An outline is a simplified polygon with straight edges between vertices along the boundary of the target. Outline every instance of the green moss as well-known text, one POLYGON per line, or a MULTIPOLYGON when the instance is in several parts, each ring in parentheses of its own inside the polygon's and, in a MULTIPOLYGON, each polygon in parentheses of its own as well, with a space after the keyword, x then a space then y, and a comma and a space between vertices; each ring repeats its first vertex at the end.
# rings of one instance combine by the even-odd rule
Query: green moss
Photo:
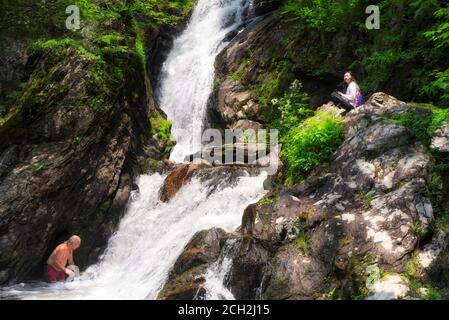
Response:
POLYGON ((367 281, 370 274, 370 270, 369 266, 373 266, 376 262, 376 259, 373 254, 369 253, 363 255, 359 255, 355 254, 350 256, 345 270, 346 278, 350 281, 352 294, 350 298, 353 300, 362 300, 368 295, 369 291, 367 287, 367 281))
POLYGON ((240 81, 242 78, 244 74, 244 69, 240 69, 239 71, 232 73, 229 75, 229 78, 235 81, 240 81))
POLYGON ((449 109, 433 109, 432 112, 432 119, 428 129, 428 132, 432 135, 440 128, 445 121, 449 119, 449 109))
POLYGON ((213 84, 213 89, 215 90, 223 84, 224 80, 222 79, 215 78, 213 84))
POLYGON ((384 119, 393 123, 404 126, 411 130, 418 139, 422 142, 424 146, 429 147, 431 140, 438 128, 440 128, 445 120, 449 119, 449 109, 440 109, 432 105, 426 104, 422 104, 410 103, 406 112, 398 114, 387 113, 383 115, 384 119))
POLYGON ((158 169, 160 161, 157 160, 152 158, 144 158, 140 160, 139 160, 138 164, 139 164, 140 171, 143 173, 154 172, 158 169))
POLYGON ((31 166, 33 173, 34 174, 36 175, 39 174, 48 168, 48 164, 45 162, 39 162, 35 163, 32 163, 31 166))
POLYGON ((156 135, 164 142, 165 146, 164 155, 168 155, 175 144, 175 140, 171 132, 171 122, 167 120, 160 115, 150 117, 151 131, 151 135, 156 135))
POLYGON ((172 280, 165 285, 163 289, 159 292, 158 298, 162 298, 162 299, 170 297, 174 297, 187 291, 198 289, 201 284, 197 282, 195 282, 195 278, 199 276, 203 276, 208 264, 202 264, 191 269, 177 276, 172 280))
POLYGON ((266 196, 263 197, 259 202, 260 205, 271 205, 276 199, 276 197, 266 195, 266 196))
POLYGON ((405 269, 406 273, 405 274, 408 279, 412 279, 417 278, 419 277, 422 271, 418 256, 416 252, 413 252, 408 260, 405 265, 405 269))
MULTIPOLYGON (((8 102, 7 107, 18 100, 19 107, 26 109, 28 114, 37 112, 51 106, 59 99, 55 94, 54 84, 56 80, 51 78, 51 68, 61 69, 61 62, 81 56, 88 61, 86 81, 87 94, 79 98, 77 104, 91 106, 95 111, 103 112, 108 104, 118 93, 128 74, 139 72, 145 76, 145 51, 144 34, 165 24, 174 25, 186 17, 193 4, 193 0, 174 0, 161 2, 154 0, 142 0, 127 2, 106 2, 99 0, 75 0, 74 2, 58 0, 47 3, 24 1, 14 1, 14 6, 7 5, 1 16, 6 18, 11 16, 20 17, 20 21, 33 21, 33 27, 26 28, 29 33, 31 53, 45 57, 46 63, 45 69, 34 72, 18 91, 17 98, 8 102), (82 31, 73 32, 65 29, 65 8, 69 5, 77 5, 80 9, 82 31), (33 18, 23 16, 23 12, 33 11, 33 18), (45 32, 49 29, 58 32, 45 32)), ((57 94, 63 96, 69 88, 57 86, 57 94)))
POLYGON ((299 219, 295 224, 294 226, 296 238, 295 242, 295 246, 302 251, 305 255, 309 255, 311 246, 310 241, 310 239, 308 231, 308 227, 306 223, 303 220, 299 219))
POLYGON ((447 296, 449 292, 446 288, 440 289, 438 288, 431 283, 424 283, 421 278, 422 269, 416 252, 414 252, 409 259, 406 264, 406 271, 404 276, 407 281, 410 296, 425 300, 440 300, 447 296))
POLYGON ((435 224, 436 228, 436 229, 442 231, 446 233, 449 233, 449 208, 442 213, 437 216, 435 224))
POLYGON ((362 191, 358 191, 356 194, 357 198, 361 203, 362 204, 362 208, 366 210, 367 209, 371 208, 371 204, 374 199, 374 198, 373 194, 364 192, 362 191))
POLYGON ((264 79, 260 83, 253 85, 258 97, 258 101, 265 110, 266 116, 268 121, 274 118, 276 114, 272 114, 270 109, 271 105, 271 100, 281 96, 295 79, 294 75, 292 72, 292 65, 290 61, 286 60, 281 60, 277 62, 272 60, 269 68, 264 72, 264 79))

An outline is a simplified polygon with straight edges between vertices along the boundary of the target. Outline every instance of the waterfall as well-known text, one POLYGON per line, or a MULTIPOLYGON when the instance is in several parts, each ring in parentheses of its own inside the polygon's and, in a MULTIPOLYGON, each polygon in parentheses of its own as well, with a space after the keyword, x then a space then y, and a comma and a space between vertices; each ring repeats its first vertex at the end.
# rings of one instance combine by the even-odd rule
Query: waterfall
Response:
POLYGON ((168 118, 172 123, 172 130, 177 142, 171 154, 170 159, 179 162, 184 162, 184 157, 200 150, 201 146, 201 132, 206 112, 207 101, 213 89, 214 71, 214 62, 217 55, 227 44, 223 41, 228 33, 235 30, 242 22, 242 14, 249 5, 250 1, 246 0, 199 0, 198 4, 186 29, 174 42, 173 48, 163 66, 160 88, 157 92, 159 104, 166 113, 168 118))
MULTIPOLYGON (((240 225, 242 214, 246 206, 259 200, 266 192, 263 187, 266 172, 256 177, 240 176, 230 183, 226 179, 213 186, 194 177, 187 185, 183 186, 176 196, 167 203, 161 202, 158 198, 159 191, 166 177, 157 173, 150 175, 142 175, 136 180, 140 190, 132 194, 126 213, 120 222, 117 230, 109 240, 107 248, 97 264, 90 266, 80 278, 68 283, 47 284, 40 282, 14 285, 0 290, 0 296, 13 298, 38 299, 155 299, 167 279, 170 269, 190 239, 196 232, 214 227, 222 228, 231 233, 240 225)), ((174 41, 174 46, 165 63, 158 97, 161 106, 173 124, 173 130, 178 142, 171 156, 172 160, 183 161, 184 157, 200 149, 200 140, 196 139, 200 133, 206 110, 207 101, 212 89, 215 57, 225 44, 223 40, 230 31, 235 30, 241 21, 243 11, 250 1, 234 0, 199 0, 187 29, 174 41)), ((232 299, 232 295, 223 285, 223 280, 231 265, 225 249, 218 262, 207 270, 206 279, 207 297, 213 299, 223 298, 232 299)))
POLYGON ((234 185, 221 185, 210 194, 209 186, 195 178, 186 186, 168 204, 158 201, 158 191, 166 177, 162 175, 142 175, 138 180, 139 192, 133 193, 127 213, 119 224, 118 230, 110 239, 105 253, 99 263, 88 268, 83 276, 73 282, 48 285, 41 283, 29 285, 17 285, 3 290, 3 295, 29 299, 155 299, 166 279, 169 271, 187 243, 196 232, 218 226, 232 232, 240 224, 242 212, 248 204, 258 200, 264 193, 263 186, 264 174, 257 177, 239 177, 234 185))
POLYGON ((226 288, 225 283, 225 278, 227 274, 231 271, 232 264, 232 260, 230 257, 234 245, 236 241, 235 239, 227 240, 223 248, 217 261, 215 262, 207 269, 205 279, 206 277, 206 282, 205 286, 206 290, 206 299, 211 300, 233 300, 235 299, 232 293, 226 288))

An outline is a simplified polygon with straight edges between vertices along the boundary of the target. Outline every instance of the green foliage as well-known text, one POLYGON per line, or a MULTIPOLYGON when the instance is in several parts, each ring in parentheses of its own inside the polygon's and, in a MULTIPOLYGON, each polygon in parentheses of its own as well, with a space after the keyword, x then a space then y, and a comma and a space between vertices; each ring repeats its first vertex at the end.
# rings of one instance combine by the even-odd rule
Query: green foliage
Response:
POLYGON ((366 287, 369 288, 373 286, 373 285, 381 280, 383 276, 382 270, 376 265, 378 264, 373 264, 366 267, 365 273, 367 277, 365 283, 366 287))
POLYGON ((359 44, 358 48, 355 52, 357 58, 351 67, 363 70, 364 76, 361 84, 367 91, 371 92, 391 89, 384 86, 393 79, 406 82, 406 91, 395 94, 408 94, 407 99, 414 99, 424 101, 431 101, 436 104, 446 104, 449 100, 449 62, 447 58, 447 40, 449 36, 448 27, 449 16, 446 1, 436 0, 384 0, 379 2, 381 13, 381 29, 374 32, 367 31, 364 27, 360 30, 365 33, 369 40, 359 44))
POLYGON ((436 218, 436 220, 435 225, 437 230, 440 230, 446 233, 449 233, 449 209, 447 209, 436 218))
POLYGON ((294 226, 296 238, 295 243, 296 247, 302 251, 305 255, 308 255, 310 251, 310 239, 307 230, 308 228, 305 222, 301 220, 298 220, 295 224, 294 226))
POLYGON ((280 115, 277 108, 272 108, 272 99, 279 98, 295 79, 291 69, 291 62, 285 60, 277 61, 273 61, 269 70, 266 70, 262 83, 258 85, 258 101, 265 110, 267 121, 280 117, 280 115))
POLYGON ((272 198, 265 196, 259 201, 260 206, 261 205, 270 205, 275 201, 272 198))
POLYGON ((244 70, 242 67, 241 69, 235 72, 230 74, 229 76, 231 80, 237 81, 241 80, 244 74, 244 70))
POLYGON ((169 25, 173 26, 177 24, 190 9, 193 5, 193 0, 171 0, 167 1, 153 0, 135 0, 131 8, 131 12, 135 15, 136 14, 143 14, 149 18, 150 24, 155 25, 169 25), (173 12, 177 12, 177 14, 173 14, 173 12))
POLYGON ((324 298, 328 300, 338 300, 339 298, 337 292, 337 287, 334 288, 329 291, 330 292, 325 293, 324 298))
POLYGON ((415 251, 409 259, 406 264, 406 271, 404 275, 407 281, 410 296, 425 300, 440 300, 448 294, 447 289, 441 290, 437 288, 431 283, 425 283, 421 280, 420 275, 422 270, 419 262, 417 253, 415 251))
POLYGON ((166 140, 170 139, 171 133, 171 125, 170 121, 166 120, 162 115, 156 115, 158 116, 154 116, 150 117, 150 122, 153 134, 158 134, 165 140, 166 140))
POLYGON ((434 80, 427 86, 423 90, 428 93, 437 95, 441 93, 442 101, 449 102, 449 65, 447 61, 447 51, 449 48, 449 4, 435 11, 434 15, 437 20, 436 24, 431 27, 428 31, 424 32, 424 36, 436 46, 432 51, 433 57, 437 56, 438 57, 444 56, 445 62, 440 65, 438 69, 434 70, 432 73, 434 80))
MULTIPOLYGON (((151 29, 155 29, 164 24, 174 25, 186 16, 193 4, 193 0, 174 0, 166 1, 146 0, 124 1, 88 0, 56 0, 44 3, 18 0, 12 5, 6 5, 5 11, 0 14, 2 18, 1 26, 5 31, 10 27, 6 25, 12 15, 20 21, 34 21, 24 28, 30 40, 29 48, 32 54, 45 56, 46 68, 33 73, 22 87, 14 101, 7 101, 7 108, 14 103, 29 113, 39 112, 52 104, 50 100, 55 101, 57 97, 48 98, 49 90, 54 91, 52 73, 64 61, 80 56, 89 62, 84 66, 88 70, 86 94, 78 98, 77 105, 88 105, 98 112, 104 112, 109 101, 114 99, 128 74, 140 72, 145 76, 145 51, 144 34, 151 29), (81 31, 70 31, 65 28, 66 7, 70 5, 76 5, 80 8, 81 18, 81 31), (28 18, 28 11, 33 12, 33 16, 28 18)), ((58 94, 62 97, 68 89, 60 85, 58 94)), ((11 28, 14 34, 19 34, 17 24, 13 21, 9 23, 17 27, 11 28)))
POLYGON ((171 122, 167 120, 161 115, 160 115, 150 117, 151 131, 151 135, 156 135, 163 141, 165 145, 165 149, 164 154, 168 154, 175 144, 175 140, 171 132, 171 122))
POLYGON ((363 255, 364 256, 355 254, 350 256, 346 270, 347 277, 351 282, 353 294, 351 296, 351 300, 363 300, 369 293, 367 286, 368 281, 368 277, 373 274, 372 278, 376 278, 377 276, 375 272, 376 270, 369 266, 373 266, 376 262, 376 258, 370 253, 363 255))
POLYGON ((283 149, 281 153, 282 158, 286 161, 287 166, 286 175, 286 183, 289 185, 296 183, 315 167, 323 162, 328 161, 331 155, 341 143, 343 131, 342 118, 326 112, 318 111, 314 116, 305 120, 298 126, 291 128, 287 134, 280 139, 283 144, 283 149))
POLYGON ((362 206, 363 209, 367 209, 371 208, 371 204, 374 199, 374 197, 372 193, 366 193, 362 191, 358 191, 356 194, 357 197, 360 202, 361 202, 362 206))
POLYGON ((31 166, 33 173, 33 174, 37 174, 36 175, 42 172, 46 169, 48 168, 48 164, 44 162, 39 162, 35 163, 32 163, 31 166))
POLYGON ((259 202, 259 204, 264 205, 270 205, 276 201, 279 200, 280 196, 281 195, 277 192, 275 193, 271 193, 264 196, 259 202))
POLYGON ((442 125, 445 121, 449 119, 449 109, 433 109, 432 112, 432 119, 428 129, 428 132, 433 135, 442 125))
POLYGON ((280 116, 272 122, 271 127, 278 129, 280 131, 280 135, 283 136, 293 127, 297 126, 301 121, 314 114, 307 103, 308 99, 307 94, 302 91, 302 84, 296 79, 291 85, 288 92, 285 93, 281 98, 272 100, 271 103, 277 110, 280 116))
POLYGON ((449 118, 449 109, 440 109, 431 105, 415 104, 410 104, 411 107, 405 112, 400 114, 385 114, 384 118, 389 121, 406 127, 412 131, 415 135, 424 145, 428 147, 433 136, 438 128, 440 128, 444 121, 449 118))
POLYGON ((288 0, 282 9, 281 14, 286 18, 295 21, 299 20, 306 23, 306 25, 312 28, 323 30, 329 32, 335 32, 345 21, 346 12, 357 5, 358 0, 337 0, 339 1, 331 0, 288 0))

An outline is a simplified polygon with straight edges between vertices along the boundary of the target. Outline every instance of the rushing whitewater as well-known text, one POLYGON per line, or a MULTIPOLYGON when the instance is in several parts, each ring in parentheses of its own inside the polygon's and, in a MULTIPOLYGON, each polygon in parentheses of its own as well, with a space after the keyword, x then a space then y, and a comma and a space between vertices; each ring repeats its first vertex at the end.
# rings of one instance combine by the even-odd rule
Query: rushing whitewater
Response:
POLYGON ((169 159, 179 162, 183 162, 186 155, 193 154, 201 149, 201 136, 204 119, 206 112, 207 101, 212 91, 214 76, 214 62, 217 55, 226 45, 223 41, 226 35, 237 28, 242 23, 242 14, 251 1, 247 0, 199 0, 196 8, 193 13, 191 21, 184 32, 175 40, 173 48, 164 64, 160 88, 158 92, 158 100, 160 105, 173 125, 171 129, 177 141, 169 159))
MULTIPOLYGON (((196 179, 182 189, 176 197, 168 203, 163 203, 158 200, 158 191, 166 176, 155 174, 140 176, 138 183, 140 191, 134 194, 127 213, 120 223, 118 230, 110 240, 106 251, 100 263, 88 268, 82 277, 73 282, 49 285, 39 283, 35 285, 19 285, 3 290, 13 298, 43 299, 155 299, 166 279, 170 269, 192 236, 198 231, 217 226, 229 231, 234 230, 240 223, 242 212, 247 205, 259 199, 265 192, 262 187, 265 176, 253 177, 240 177, 236 185, 230 186, 221 186, 208 196, 209 190, 206 186, 196 179)), ((229 293, 225 298, 233 298, 229 293)), ((217 292, 226 289, 216 288, 217 292)))

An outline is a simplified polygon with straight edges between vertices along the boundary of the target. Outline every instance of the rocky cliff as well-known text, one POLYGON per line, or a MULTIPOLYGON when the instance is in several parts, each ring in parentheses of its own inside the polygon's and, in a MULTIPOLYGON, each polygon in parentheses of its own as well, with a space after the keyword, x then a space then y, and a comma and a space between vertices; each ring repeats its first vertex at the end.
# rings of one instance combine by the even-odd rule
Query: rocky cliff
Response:
POLYGON ((169 3, 156 7, 141 9, 137 0, 107 8, 100 1, 78 2, 82 13, 81 30, 73 32, 64 29, 66 1, 38 2, 13 2, 5 8, 2 32, 1 70, 8 76, 2 89, 5 117, 0 124, 0 284, 41 275, 43 264, 55 245, 73 233, 81 235, 82 244, 75 257, 80 267, 93 263, 104 248, 122 215, 134 184, 134 177, 148 166, 149 159, 160 160, 167 155, 167 142, 163 140, 149 120, 161 113, 153 97, 154 74, 160 67, 162 57, 172 39, 189 16, 193 1, 186 1, 184 7, 178 8, 169 3), (164 14, 157 16, 171 20, 158 21, 154 18, 159 10, 164 14), (19 24, 7 23, 13 16, 19 17, 19 24), (33 17, 38 24, 31 26, 24 23, 33 17), (16 38, 11 38, 8 30, 17 34, 16 38), (51 26, 48 30, 44 28, 47 24, 51 26), (164 5, 171 6, 170 12, 164 5))
POLYGON ((363 107, 349 113, 344 120, 345 140, 329 162, 318 169, 308 179, 292 188, 277 188, 258 203, 249 207, 243 215, 241 227, 232 233, 214 229, 198 233, 187 246, 173 268, 172 275, 161 296, 170 299, 204 297, 205 290, 201 280, 202 271, 217 260, 226 243, 232 243, 228 255, 232 260, 232 266, 224 282, 237 299, 284 299, 383 298, 387 299, 423 297, 430 289, 424 289, 432 280, 444 288, 448 272, 442 272, 447 264, 447 233, 435 227, 435 212, 428 196, 434 158, 410 130, 387 119, 389 114, 404 114, 411 106, 385 94, 379 93, 372 96, 363 107))

